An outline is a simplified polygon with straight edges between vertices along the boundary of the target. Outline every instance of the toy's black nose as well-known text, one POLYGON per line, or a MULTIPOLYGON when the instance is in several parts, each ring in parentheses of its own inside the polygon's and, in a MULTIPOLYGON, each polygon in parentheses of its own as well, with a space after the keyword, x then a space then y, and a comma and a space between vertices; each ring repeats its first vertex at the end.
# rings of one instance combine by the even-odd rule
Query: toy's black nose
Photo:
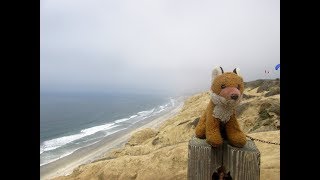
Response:
POLYGON ((239 96, 236 94, 232 94, 231 97, 231 99, 236 100, 237 100, 239 96))

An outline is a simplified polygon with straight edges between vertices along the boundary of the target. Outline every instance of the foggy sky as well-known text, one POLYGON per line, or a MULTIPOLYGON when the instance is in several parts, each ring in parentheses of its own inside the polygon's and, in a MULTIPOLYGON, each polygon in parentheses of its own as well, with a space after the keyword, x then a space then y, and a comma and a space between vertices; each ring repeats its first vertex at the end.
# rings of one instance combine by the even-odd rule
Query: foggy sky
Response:
POLYGON ((191 0, 119 0, 115 1, 103 0, 40 0, 40 83, 41 91, 58 91, 139 92, 165 92, 178 93, 202 91, 209 89, 212 69, 216 66, 222 66, 225 71, 231 71, 238 66, 245 81, 268 78, 275 78, 280 77, 280 71, 273 68, 280 62, 280 0, 253 0, 231 1, 203 0, 199 1, 191 0), (269 74, 265 74, 265 70, 269 71, 269 74))

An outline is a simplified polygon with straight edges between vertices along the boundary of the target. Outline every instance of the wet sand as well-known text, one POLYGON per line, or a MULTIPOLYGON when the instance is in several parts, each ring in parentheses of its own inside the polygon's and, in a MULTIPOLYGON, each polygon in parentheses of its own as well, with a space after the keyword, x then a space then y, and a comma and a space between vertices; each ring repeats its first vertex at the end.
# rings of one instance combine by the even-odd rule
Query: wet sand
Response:
POLYGON ((124 145, 133 133, 142 129, 151 128, 158 129, 163 122, 177 114, 181 109, 184 103, 182 103, 174 109, 163 115, 157 118, 142 122, 139 122, 130 127, 129 131, 121 132, 108 136, 101 141, 97 143, 87 147, 82 148, 76 151, 70 155, 62 158, 54 162, 44 165, 40 167, 40 179, 43 180, 50 179, 59 176, 67 175, 71 173, 76 168, 81 165, 89 163, 102 157, 106 153, 113 149, 119 148, 124 145))

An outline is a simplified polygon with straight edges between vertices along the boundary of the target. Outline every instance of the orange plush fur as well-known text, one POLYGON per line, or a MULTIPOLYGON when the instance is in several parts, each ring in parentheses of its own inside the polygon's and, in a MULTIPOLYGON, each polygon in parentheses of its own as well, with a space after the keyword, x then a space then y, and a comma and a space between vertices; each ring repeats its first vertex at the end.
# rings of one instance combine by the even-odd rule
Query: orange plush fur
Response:
POLYGON ((214 147, 220 146, 223 142, 223 138, 226 138, 230 144, 236 147, 243 147, 246 143, 246 136, 241 130, 235 115, 235 108, 239 103, 242 97, 244 86, 243 80, 239 73, 239 69, 237 68, 232 72, 228 72, 224 73, 222 67, 216 67, 213 71, 211 87, 211 98, 209 103, 205 111, 201 117, 197 126, 195 130, 196 137, 204 139, 206 137, 206 141, 214 147), (217 117, 221 117, 220 119, 217 117))

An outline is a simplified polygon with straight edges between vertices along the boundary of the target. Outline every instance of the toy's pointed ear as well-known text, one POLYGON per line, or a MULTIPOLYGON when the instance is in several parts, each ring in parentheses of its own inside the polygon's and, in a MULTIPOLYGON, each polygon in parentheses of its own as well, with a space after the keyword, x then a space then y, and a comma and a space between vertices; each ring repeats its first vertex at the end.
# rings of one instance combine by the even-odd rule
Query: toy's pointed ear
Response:
POLYGON ((239 76, 241 76, 240 71, 240 69, 238 68, 236 68, 232 71, 239 76))
POLYGON ((212 72, 212 81, 219 75, 223 74, 224 72, 222 67, 215 67, 212 72))

